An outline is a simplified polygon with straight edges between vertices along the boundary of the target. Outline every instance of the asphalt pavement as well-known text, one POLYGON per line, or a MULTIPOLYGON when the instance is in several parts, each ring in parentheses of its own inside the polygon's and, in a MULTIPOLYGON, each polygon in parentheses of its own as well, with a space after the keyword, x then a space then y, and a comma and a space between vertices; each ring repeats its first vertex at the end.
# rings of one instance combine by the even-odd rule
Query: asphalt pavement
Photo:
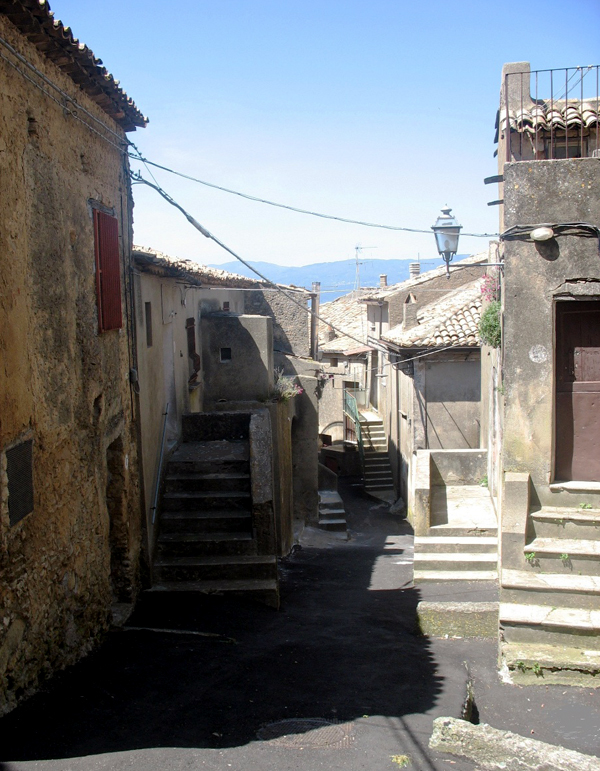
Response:
POLYGON ((279 611, 240 599, 192 594, 144 593, 124 628, 112 631, 98 651, 46 683, 42 690, 0 721, 0 771, 138 771, 204 769, 243 771, 339 769, 343 771, 406 768, 422 771, 473 771, 477 766, 463 759, 430 751, 427 745, 435 716, 462 717, 469 680, 475 692, 476 715, 495 726, 592 754, 600 754, 600 692, 589 689, 536 686, 524 688, 502 683, 496 672, 495 641, 428 639, 415 633, 415 609, 420 599, 490 598, 496 591, 493 586, 412 585, 412 533, 409 526, 348 481, 340 489, 347 508, 351 540, 307 528, 302 543, 281 565, 281 607, 279 611))

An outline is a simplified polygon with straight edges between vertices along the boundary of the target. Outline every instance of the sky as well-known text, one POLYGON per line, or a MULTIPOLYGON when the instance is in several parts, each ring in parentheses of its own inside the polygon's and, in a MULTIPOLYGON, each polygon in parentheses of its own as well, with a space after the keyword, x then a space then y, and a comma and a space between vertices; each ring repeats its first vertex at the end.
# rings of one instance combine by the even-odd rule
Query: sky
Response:
MULTIPOLYGON (((128 136, 151 161, 215 184, 296 207, 352 219, 428 230, 445 204, 451 206, 465 232, 497 233, 498 209, 486 203, 498 197, 496 185, 483 185, 483 178, 497 173, 494 132, 503 62, 528 61, 535 70, 600 63, 600 0, 547 0, 542 4, 507 4, 478 0, 460 2, 385 0, 184 0, 171 4, 150 0, 50 0, 51 10, 99 57, 150 122, 128 136)), ((153 169, 156 179, 168 193, 212 233, 247 260, 294 265, 349 259, 361 245, 363 258, 439 260, 432 233, 411 234, 328 221, 248 201, 153 169)), ((196 231, 152 189, 134 185, 134 242, 205 264, 231 261, 231 256, 196 231)), ((458 253, 476 253, 487 248, 487 239, 462 236, 458 253)), ((132 161, 132 169, 150 178, 144 166, 132 161)))

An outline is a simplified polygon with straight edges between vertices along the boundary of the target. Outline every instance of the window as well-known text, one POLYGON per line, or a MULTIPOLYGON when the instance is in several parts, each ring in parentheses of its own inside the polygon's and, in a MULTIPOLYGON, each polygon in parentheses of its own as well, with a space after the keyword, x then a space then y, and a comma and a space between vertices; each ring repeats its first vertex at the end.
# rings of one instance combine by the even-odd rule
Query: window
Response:
POLYGON ((6 451, 8 486, 8 497, 9 519, 11 526, 15 525, 28 514, 33 511, 33 495, 32 440, 28 440, 6 451))
POLYGON ((151 302, 145 302, 145 321, 146 339, 147 347, 151 347, 153 343, 152 328, 152 313, 151 302))
POLYGON ((223 311, 225 312, 229 312, 230 310, 230 302, 228 301, 224 301, 223 304, 223 311))
POLYGON ((99 333, 122 328, 122 314, 119 249, 118 223, 116 218, 97 209, 93 209, 94 223, 96 274, 96 285, 99 321, 99 333))
POLYGON ((232 353, 231 348, 221 348, 220 351, 220 361, 223 362, 227 362, 232 360, 232 353))

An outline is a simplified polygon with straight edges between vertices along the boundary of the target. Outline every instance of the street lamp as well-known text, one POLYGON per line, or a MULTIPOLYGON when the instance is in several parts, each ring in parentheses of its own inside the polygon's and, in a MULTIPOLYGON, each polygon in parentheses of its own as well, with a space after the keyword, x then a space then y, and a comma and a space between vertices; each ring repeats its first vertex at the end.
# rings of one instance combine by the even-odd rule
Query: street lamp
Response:
POLYGON ((440 255, 446 263, 447 278, 450 279, 449 263, 453 258, 457 251, 460 231, 462 226, 458 224, 457 220, 451 213, 451 207, 444 207, 436 222, 432 227, 435 235, 438 251, 440 255))

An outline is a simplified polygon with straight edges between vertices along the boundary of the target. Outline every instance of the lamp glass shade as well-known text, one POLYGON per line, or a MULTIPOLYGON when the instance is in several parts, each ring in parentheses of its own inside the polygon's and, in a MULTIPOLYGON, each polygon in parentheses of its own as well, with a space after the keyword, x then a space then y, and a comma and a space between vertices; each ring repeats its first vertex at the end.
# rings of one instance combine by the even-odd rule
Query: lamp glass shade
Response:
POLYGON ((437 221, 432 227, 435 235, 438 251, 441 255, 450 253, 454 255, 457 251, 460 231, 462 226, 458 224, 457 220, 451 213, 451 209, 447 207, 442 209, 442 214, 439 215, 437 221))

